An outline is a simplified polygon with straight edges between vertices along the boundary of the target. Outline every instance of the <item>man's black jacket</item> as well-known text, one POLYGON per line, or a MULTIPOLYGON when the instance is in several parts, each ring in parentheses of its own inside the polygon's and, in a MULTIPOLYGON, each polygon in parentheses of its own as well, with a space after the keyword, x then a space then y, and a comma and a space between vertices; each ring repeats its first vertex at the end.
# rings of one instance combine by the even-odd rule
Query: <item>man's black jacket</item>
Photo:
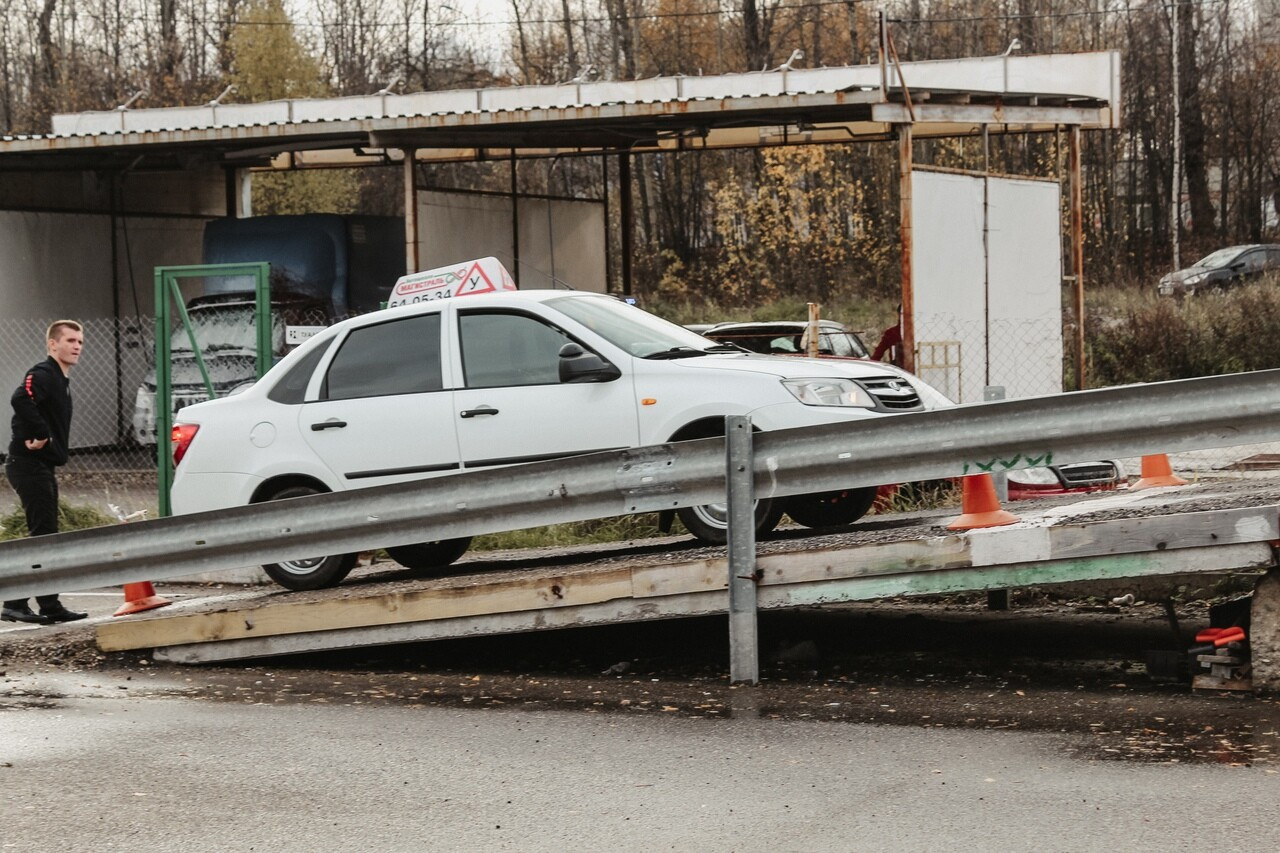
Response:
POLYGON ((9 448, 9 459, 37 459, 50 466, 62 465, 67 461, 72 408, 69 380, 53 356, 31 368, 11 397, 13 411, 12 438, 9 448), (38 451, 28 450, 24 442, 29 439, 37 440, 48 438, 48 443, 38 451))

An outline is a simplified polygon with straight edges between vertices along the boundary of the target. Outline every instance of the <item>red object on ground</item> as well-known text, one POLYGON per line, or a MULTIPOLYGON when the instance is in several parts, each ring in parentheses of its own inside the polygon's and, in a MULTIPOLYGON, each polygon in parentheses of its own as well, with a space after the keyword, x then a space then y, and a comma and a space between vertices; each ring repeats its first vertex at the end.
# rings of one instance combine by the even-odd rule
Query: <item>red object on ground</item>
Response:
POLYGON ((124 584, 125 603, 112 615, 118 617, 170 605, 172 601, 159 596, 155 592, 151 582, 124 584))
POLYGON ((1020 521, 1018 517, 1002 509, 999 504, 995 491, 994 483, 990 474, 964 476, 962 483, 962 515, 947 525, 947 529, 958 530, 984 528, 1012 524, 1020 521))
POLYGON ((1187 481, 1173 474, 1167 454, 1142 456, 1141 467, 1141 478, 1129 488, 1138 489, 1165 486, 1177 486, 1186 485, 1187 481))
POLYGON ((1231 642, 1243 641, 1246 636, 1244 629, 1238 626, 1203 629, 1196 634, 1195 640, 1199 643, 1207 643, 1211 642, 1216 646, 1226 645, 1231 642))

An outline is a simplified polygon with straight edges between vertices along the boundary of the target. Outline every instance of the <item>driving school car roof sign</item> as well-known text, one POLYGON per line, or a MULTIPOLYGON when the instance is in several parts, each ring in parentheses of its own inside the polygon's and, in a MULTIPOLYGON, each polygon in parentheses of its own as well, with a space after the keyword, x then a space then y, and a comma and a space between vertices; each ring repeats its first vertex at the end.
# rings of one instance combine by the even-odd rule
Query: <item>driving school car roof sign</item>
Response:
POLYGON ((397 280, 388 300, 387 307, 392 307, 473 294, 517 289, 514 280, 499 260, 493 257, 484 257, 430 270, 406 275, 397 280))

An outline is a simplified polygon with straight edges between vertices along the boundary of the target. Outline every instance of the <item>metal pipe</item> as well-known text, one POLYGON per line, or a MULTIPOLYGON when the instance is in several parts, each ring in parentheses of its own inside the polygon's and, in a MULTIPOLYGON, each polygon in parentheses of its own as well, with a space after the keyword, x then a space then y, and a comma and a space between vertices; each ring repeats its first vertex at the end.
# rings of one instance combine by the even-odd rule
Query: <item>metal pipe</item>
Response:
POLYGON ((901 339, 903 366, 909 372, 915 372, 915 347, 913 278, 912 259, 913 244, 912 187, 912 126, 908 124, 897 125, 899 147, 898 156, 900 209, 901 293, 901 339))
MULTIPOLYGON (((725 501, 724 439, 714 438, 585 455, 523 466, 496 469, 0 543, 0 599, 14 599, 51 592, 187 576, 201 572, 561 523, 725 501)), ((885 416, 754 435, 754 480, 761 498, 1029 467, 1273 441, 1280 423, 1280 369, 959 406, 923 413, 885 416)))
POLYGON ((402 151, 404 158, 403 184, 404 200, 405 234, 406 251, 405 255, 406 273, 419 272, 420 252, 417 206, 416 161, 416 149, 405 147, 402 151))
POLYGON ((1084 282, 1083 269, 1083 217, 1081 155, 1081 130, 1079 125, 1071 125, 1068 133, 1070 205, 1070 217, 1074 306, 1076 315, 1075 346, 1076 390, 1087 389, 1085 347, 1084 282))
POLYGON ((632 296, 632 285, 633 221, 634 217, 633 208, 631 156, 630 151, 624 151, 619 156, 619 179, 621 246, 621 264, 622 292, 624 296, 632 296))

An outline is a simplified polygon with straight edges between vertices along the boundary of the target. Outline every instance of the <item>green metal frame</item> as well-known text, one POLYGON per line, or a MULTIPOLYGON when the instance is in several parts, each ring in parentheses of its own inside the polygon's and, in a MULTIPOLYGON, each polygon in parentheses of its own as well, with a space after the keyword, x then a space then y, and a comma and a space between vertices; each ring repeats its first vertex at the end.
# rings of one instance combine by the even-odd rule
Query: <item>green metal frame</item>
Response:
POLYGON ((156 422, 159 515, 166 516, 172 515, 170 492, 174 471, 170 439, 173 425, 170 332, 173 306, 177 306, 178 315, 190 341, 197 365, 211 400, 215 395, 212 382, 180 291, 179 279, 239 276, 254 276, 255 287, 256 376, 260 379, 271 366, 272 360, 269 277, 270 263, 173 266, 155 267, 156 344, 155 349, 156 383, 155 418, 156 422))

